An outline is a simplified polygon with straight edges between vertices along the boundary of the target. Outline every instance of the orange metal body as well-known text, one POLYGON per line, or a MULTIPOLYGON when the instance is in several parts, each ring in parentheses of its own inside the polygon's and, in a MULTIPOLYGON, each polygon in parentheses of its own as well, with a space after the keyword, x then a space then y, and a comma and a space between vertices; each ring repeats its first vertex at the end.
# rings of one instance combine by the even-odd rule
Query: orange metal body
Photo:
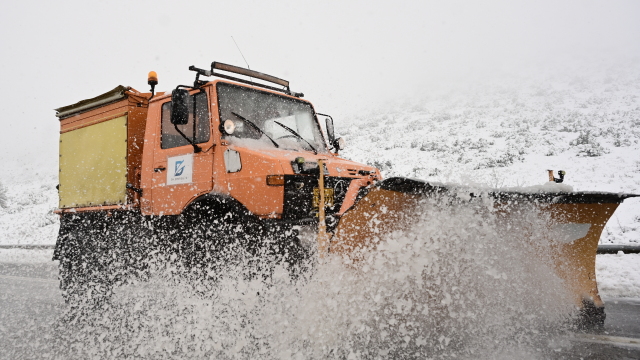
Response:
POLYGON ((591 225, 587 234, 582 238, 569 243, 557 243, 552 250, 555 255, 554 262, 558 275, 566 281, 568 286, 575 295, 576 303, 578 303, 583 299, 590 299, 597 306, 604 306, 603 302, 599 295, 596 280, 595 257, 600 238, 606 224, 617 208, 619 204, 609 203, 602 203, 598 204, 551 204, 541 207, 550 213, 556 223, 587 223, 591 225))
MULTIPOLYGON (((598 242, 605 225, 618 207, 618 203, 547 203, 529 202, 531 206, 540 210, 545 214, 549 214, 551 219, 547 226, 562 224, 590 224, 588 232, 582 237, 570 242, 563 242, 550 237, 550 248, 542 250, 551 255, 556 272, 574 296, 575 304, 580 307, 583 300, 588 300, 598 307, 605 305, 598 293, 596 278, 595 264, 598 242)), ((375 188, 342 217, 330 246, 330 252, 350 257, 354 261, 360 261, 367 252, 376 251, 380 241, 384 241, 384 235, 404 229, 420 217, 420 213, 406 210, 419 208, 420 202, 425 196, 375 188)), ((497 202, 494 207, 509 225, 510 219, 522 216, 521 212, 514 212, 507 204, 497 202)))
MULTIPOLYGON (((148 98, 152 95, 149 93, 140 93, 133 89, 131 89, 125 92, 126 97, 119 101, 112 103, 87 111, 80 114, 67 117, 60 120, 60 134, 104 122, 127 114, 127 182, 138 188, 140 187, 143 144, 145 133, 145 125, 147 121, 148 98)), ((138 201, 138 194, 129 190, 127 196, 127 203, 137 205, 138 201)), ((75 211, 94 211, 92 206, 91 208, 76 208, 75 211)), ((98 206, 97 208, 104 208, 104 206, 98 206)), ((117 208, 122 208, 122 206, 117 206, 117 208)))
MULTIPOLYGON (((337 154, 304 152, 277 149, 256 149, 234 146, 222 138, 215 85, 222 80, 216 80, 203 86, 209 100, 209 111, 211 115, 211 136, 209 142, 200 145, 204 150, 200 153, 194 155, 193 183, 167 186, 164 172, 154 172, 156 168, 167 167, 167 157, 194 153, 192 146, 188 145, 170 149, 161 149, 160 140, 160 110, 163 103, 171 100, 169 95, 154 98, 150 103, 145 137, 141 186, 144 192, 141 209, 144 215, 171 215, 180 214, 189 204, 200 196, 211 192, 229 196, 237 200, 252 213, 263 218, 280 218, 283 211, 284 187, 267 185, 266 180, 267 175, 290 175, 294 173, 290 164, 297 156, 302 156, 308 161, 315 162, 319 159, 324 159, 330 176, 358 178, 366 178, 367 182, 361 184, 371 183, 373 178, 382 178, 379 172, 376 168, 339 158, 337 154), (239 172, 227 173, 223 156, 227 149, 239 151, 243 167, 239 172), (357 170, 371 171, 374 175, 366 176, 358 175, 357 170)), ((344 210, 353 205, 359 187, 350 188, 351 204, 343 203, 344 210)), ((289 96, 260 88, 243 85, 247 87, 284 96, 289 96)))
MULTIPOLYGON (((161 149, 161 105, 172 100, 170 95, 156 97, 150 102, 146 125, 141 172, 141 187, 143 194, 141 201, 141 210, 144 215, 171 215, 180 214, 186 205, 200 195, 210 192, 212 188, 213 162, 215 141, 219 133, 216 129, 212 129, 209 141, 201 146, 205 150, 193 156, 193 182, 188 184, 166 185, 166 171, 153 171, 161 167, 166 169, 168 165, 167 161, 169 157, 189 154, 193 154, 193 147, 189 145, 165 149, 161 149)), ((210 87, 206 87, 207 96, 211 100, 210 87)))
MULTIPOLYGON (((306 151, 283 150, 278 148, 255 149, 233 145, 222 138, 217 101, 216 85, 221 79, 205 84, 201 89, 207 94, 210 117, 210 137, 208 142, 199 145, 204 151, 195 154, 191 144, 162 150, 161 143, 161 110, 164 103, 171 101, 170 94, 158 94, 149 101, 150 93, 141 94, 133 90, 128 91, 125 99, 61 120, 61 133, 87 126, 128 114, 128 158, 127 163, 128 183, 142 190, 142 196, 129 189, 126 209, 139 209, 143 215, 176 215, 182 213, 186 207, 200 196, 211 193, 232 197, 254 214, 262 218, 280 218, 283 211, 284 187, 268 185, 265 178, 269 175, 294 175, 291 163, 296 157, 302 156, 310 163, 324 158, 328 176, 347 177, 353 179, 341 208, 337 215, 341 214, 354 204, 359 189, 382 177, 376 168, 343 159, 329 152, 316 154, 306 151), (167 185, 168 158, 183 155, 193 155, 192 182, 184 184, 167 185), (242 170, 231 173, 227 172, 223 154, 228 148, 240 153, 242 170), (369 175, 359 175, 361 170, 372 173, 369 175)), ((66 210, 80 212, 106 210, 105 206, 77 208, 66 210)), ((246 85, 240 86, 291 97, 285 94, 246 85)), ((123 209, 126 207, 118 206, 113 209, 123 209)), ((201 90, 193 90, 192 95, 201 90)))

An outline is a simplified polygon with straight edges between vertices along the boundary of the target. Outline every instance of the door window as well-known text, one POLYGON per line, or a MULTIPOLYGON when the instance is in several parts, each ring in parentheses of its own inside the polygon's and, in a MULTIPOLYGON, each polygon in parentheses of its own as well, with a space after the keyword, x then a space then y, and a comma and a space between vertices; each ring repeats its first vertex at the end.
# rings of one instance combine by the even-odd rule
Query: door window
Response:
MULTIPOLYGON (((184 125, 177 125, 178 129, 191 140, 195 143, 203 143, 208 141, 210 137, 210 114, 208 108, 207 94, 203 92, 188 96, 189 116, 188 123, 184 125)), ((162 105, 161 125, 162 129, 161 140, 161 148, 165 149, 188 145, 189 143, 176 129, 170 120, 172 105, 171 101, 162 105)))

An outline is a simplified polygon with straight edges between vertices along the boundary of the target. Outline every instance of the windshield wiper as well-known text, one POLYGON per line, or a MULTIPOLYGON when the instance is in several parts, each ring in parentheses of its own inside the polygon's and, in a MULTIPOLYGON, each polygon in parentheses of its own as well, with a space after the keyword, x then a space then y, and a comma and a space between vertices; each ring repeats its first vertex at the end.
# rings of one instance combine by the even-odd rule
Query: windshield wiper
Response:
POLYGON ((314 154, 318 154, 318 153, 314 146, 305 139, 295 131, 292 129, 277 121, 274 121, 274 124, 275 123, 282 127, 294 135, 298 138, 304 141, 310 146, 314 153, 314 154))
POLYGON ((278 148, 280 147, 278 143, 274 140, 261 129, 255 124, 251 121, 240 115, 234 112, 231 112, 231 113, 247 123, 262 134, 264 135, 278 148))

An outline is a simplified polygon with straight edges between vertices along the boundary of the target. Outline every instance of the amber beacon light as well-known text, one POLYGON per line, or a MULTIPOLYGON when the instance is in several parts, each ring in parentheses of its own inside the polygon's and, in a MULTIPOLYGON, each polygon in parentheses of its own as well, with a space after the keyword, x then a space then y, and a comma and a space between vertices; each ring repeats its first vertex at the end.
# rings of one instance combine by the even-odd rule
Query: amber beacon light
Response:
POLYGON ((151 100, 155 94, 155 87, 158 83, 158 79, 157 74, 155 71, 150 71, 148 74, 148 85, 152 86, 151 87, 151 90, 152 96, 148 99, 151 100))

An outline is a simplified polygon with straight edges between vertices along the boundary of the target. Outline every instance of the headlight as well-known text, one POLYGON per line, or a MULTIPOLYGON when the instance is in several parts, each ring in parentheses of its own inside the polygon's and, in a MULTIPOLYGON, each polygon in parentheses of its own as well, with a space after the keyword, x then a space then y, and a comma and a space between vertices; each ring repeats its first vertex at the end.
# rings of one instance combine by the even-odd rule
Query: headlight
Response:
POLYGON ((236 127, 234 122, 231 120, 226 120, 223 125, 224 129, 225 132, 230 135, 234 133, 236 127))

